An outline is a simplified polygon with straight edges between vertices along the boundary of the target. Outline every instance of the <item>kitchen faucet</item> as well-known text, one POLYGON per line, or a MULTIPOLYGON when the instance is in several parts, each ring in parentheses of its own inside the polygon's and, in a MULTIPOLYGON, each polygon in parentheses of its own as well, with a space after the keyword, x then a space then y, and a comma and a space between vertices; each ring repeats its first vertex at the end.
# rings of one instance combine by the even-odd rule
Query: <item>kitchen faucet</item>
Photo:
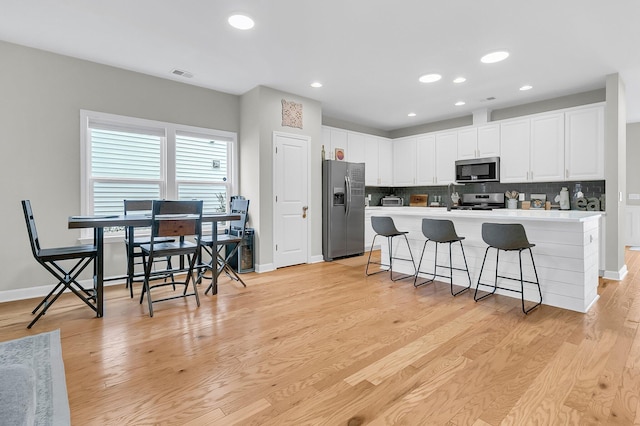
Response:
POLYGON ((453 187, 457 185, 458 186, 463 186, 466 184, 460 183, 450 182, 448 185, 447 207, 447 211, 451 211, 452 205, 452 198, 451 200, 452 191, 453 187))

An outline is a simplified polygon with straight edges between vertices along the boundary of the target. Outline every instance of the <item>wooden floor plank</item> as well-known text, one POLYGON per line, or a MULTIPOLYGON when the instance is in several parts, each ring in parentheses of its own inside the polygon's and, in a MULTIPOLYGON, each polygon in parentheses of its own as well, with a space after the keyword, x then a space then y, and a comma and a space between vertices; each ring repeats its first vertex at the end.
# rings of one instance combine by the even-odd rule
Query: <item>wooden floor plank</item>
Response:
POLYGON ((409 280, 391 282, 387 273, 365 277, 366 256, 285 268, 263 274, 245 273, 246 289, 223 277, 218 296, 202 295, 200 308, 191 297, 156 304, 154 318, 120 285, 105 288, 105 317, 98 319, 72 295, 63 295, 30 331, 26 328, 38 299, 0 304, 0 342, 60 328, 72 423, 86 425, 153 424, 331 425, 390 424, 496 425, 503 424, 576 424, 640 424, 640 251, 625 252, 629 273, 623 281, 600 280, 599 299, 587 315, 542 305, 527 316, 521 313, 518 299, 498 296, 476 303, 470 292, 452 298, 447 283, 438 282, 415 289, 409 280))

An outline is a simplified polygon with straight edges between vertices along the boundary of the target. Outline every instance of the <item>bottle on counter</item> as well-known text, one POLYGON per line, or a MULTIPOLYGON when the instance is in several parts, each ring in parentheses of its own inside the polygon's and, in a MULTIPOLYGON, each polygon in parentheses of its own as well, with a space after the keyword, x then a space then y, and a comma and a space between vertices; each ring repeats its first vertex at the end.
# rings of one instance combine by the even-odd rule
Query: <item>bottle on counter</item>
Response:
POLYGON ((561 192, 560 190, 559 201, 560 209, 563 210, 570 210, 570 205, 568 189, 567 187, 562 187, 561 192))

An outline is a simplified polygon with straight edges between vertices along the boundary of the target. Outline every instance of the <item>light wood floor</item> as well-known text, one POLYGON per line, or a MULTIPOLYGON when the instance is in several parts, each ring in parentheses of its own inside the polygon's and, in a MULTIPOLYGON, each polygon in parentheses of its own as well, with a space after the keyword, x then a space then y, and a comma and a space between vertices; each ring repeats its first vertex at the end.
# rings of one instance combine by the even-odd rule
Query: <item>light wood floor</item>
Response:
POLYGON ((218 296, 202 296, 202 306, 196 310, 194 298, 156 304, 154 318, 121 286, 107 288, 105 317, 99 320, 73 296, 59 300, 31 331, 26 329, 35 300, 0 304, 0 341, 60 328, 72 422, 76 425, 174 424, 207 425, 325 425, 396 424, 411 425, 640 424, 640 276, 640 252, 627 252, 629 274, 623 282, 602 280, 599 291, 601 298, 587 315, 544 306, 524 317, 517 298, 493 297, 475 304, 471 292, 451 298, 447 284, 439 283, 415 289, 409 281, 389 282, 387 274, 364 277, 366 256, 326 263, 285 268, 272 273, 246 275, 246 290, 223 278, 218 296))

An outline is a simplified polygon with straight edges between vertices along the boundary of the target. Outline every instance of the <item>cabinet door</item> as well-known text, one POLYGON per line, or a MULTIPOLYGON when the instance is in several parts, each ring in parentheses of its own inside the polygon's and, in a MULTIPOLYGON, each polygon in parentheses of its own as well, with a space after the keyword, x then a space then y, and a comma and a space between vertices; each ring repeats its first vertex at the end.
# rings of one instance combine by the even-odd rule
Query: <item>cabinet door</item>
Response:
POLYGON ((349 132, 347 135, 347 143, 345 156, 347 161, 352 162, 359 163, 363 163, 366 161, 366 157, 365 153, 366 149, 365 144, 365 135, 360 133, 349 132))
POLYGON ((407 138, 397 139, 393 141, 393 182, 394 186, 410 186, 415 185, 416 151, 416 137, 409 137, 407 138))
POLYGON ((379 186, 393 186, 393 149, 391 140, 386 138, 378 138, 379 162, 379 186))
POLYGON ((572 111, 565 114, 566 137, 565 142, 565 160, 566 168, 565 173, 566 179, 575 180, 595 180, 604 179, 604 108, 599 106, 582 110, 572 111))
POLYGON ((380 184, 379 175, 379 149, 378 138, 370 135, 365 135, 365 185, 370 186, 376 186, 380 184))
POLYGON ((450 132, 446 133, 440 133, 436 135, 436 181, 438 185, 446 185, 455 181, 455 161, 457 158, 457 132, 450 132))
POLYGON ((513 182, 525 182, 529 179, 530 151, 529 153, 530 137, 530 119, 503 122, 500 127, 500 150, 501 172, 500 181, 504 183, 513 182))
POLYGON ((325 155, 324 159, 331 159, 330 153, 331 149, 331 129, 328 127, 323 126, 322 129, 322 141, 323 147, 325 151, 325 155))
POLYGON ((417 152, 416 177, 418 185, 436 185, 436 139, 435 135, 424 135, 417 138, 417 152))
POLYGON ((491 125, 486 125, 478 128, 477 143, 478 157, 481 158, 499 156, 500 154, 500 126, 496 123, 491 125))
POLYGON ((535 181, 564 181, 564 113, 553 114, 534 117, 531 120, 531 137, 530 180, 535 181))
POLYGON ((330 129, 330 134, 331 142, 330 151, 327 158, 335 160, 335 149, 338 148, 346 150, 348 145, 347 144, 347 132, 342 130, 334 129, 330 129))
POLYGON ((478 132, 476 128, 471 128, 458 131, 457 147, 458 159, 472 159, 478 157, 478 151, 477 147, 478 139, 478 132))

